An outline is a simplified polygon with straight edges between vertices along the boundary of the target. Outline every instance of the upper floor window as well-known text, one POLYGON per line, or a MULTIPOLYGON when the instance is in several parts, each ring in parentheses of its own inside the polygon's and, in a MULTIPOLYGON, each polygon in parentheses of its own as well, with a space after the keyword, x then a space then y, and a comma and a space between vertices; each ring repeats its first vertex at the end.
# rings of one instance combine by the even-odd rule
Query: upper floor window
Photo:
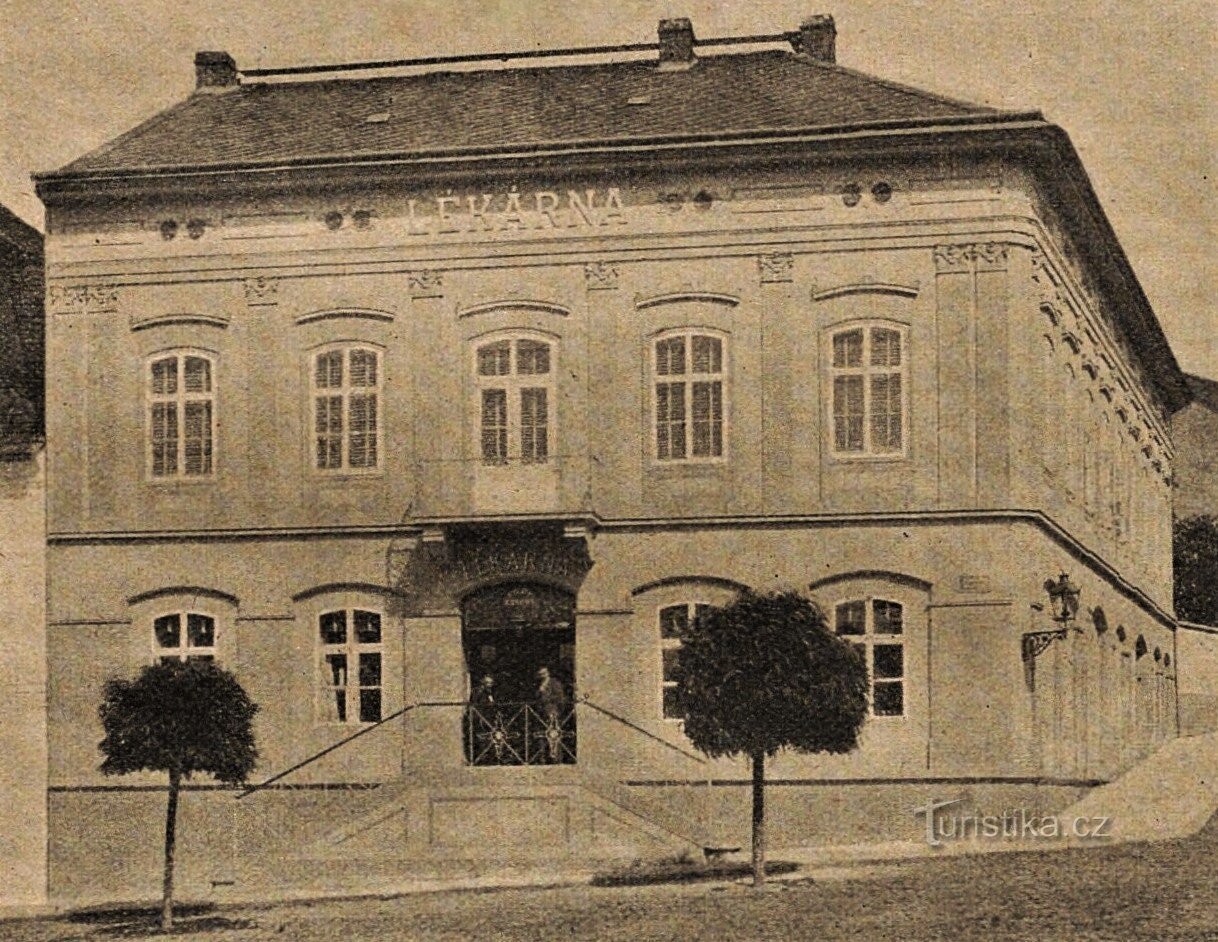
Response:
POLYGON ((682 719, 676 700, 677 682, 675 678, 675 669, 680 655, 681 639, 690 626, 710 608, 709 604, 697 602, 684 602, 663 607, 659 611, 659 630, 661 657, 661 682, 662 714, 665 719, 682 719))
POLYGON ((886 456, 903 454, 905 449, 906 397, 905 366, 907 359, 903 331, 892 327, 863 325, 833 332, 830 369, 833 428, 832 451, 838 455, 871 455, 886 456))
POLYGON ((873 716, 903 716, 905 712, 905 662, 903 606, 897 602, 875 598, 849 600, 836 605, 834 626, 837 634, 852 643, 864 656, 871 682, 870 710, 873 716))
POLYGON ((185 661, 214 661, 216 649, 216 623, 212 616, 195 612, 176 612, 156 617, 153 622, 154 655, 161 664, 176 660, 185 661))
POLYGON ((660 461, 692 461, 721 459, 724 453, 725 375, 725 343, 721 337, 692 330, 666 334, 653 342, 654 417, 654 457, 660 461))
POLYGON ((150 361, 148 383, 149 470, 153 478, 198 477, 211 475, 213 471, 215 420, 212 359, 201 354, 183 352, 159 355, 150 361))
POLYGON ((318 619, 319 671, 318 714, 321 721, 343 723, 375 723, 382 719, 382 627, 380 613, 359 609, 341 609, 321 613, 318 619))
POLYGON ((313 362, 313 402, 316 469, 326 471, 356 470, 365 471, 377 469, 379 463, 380 443, 379 405, 381 382, 380 357, 378 351, 365 347, 339 347, 316 353, 313 362))
POLYGON ((551 343, 531 338, 509 338, 486 343, 476 349, 476 360, 481 458, 484 464, 506 464, 511 460, 527 464, 548 463, 553 450, 553 433, 552 410, 554 368, 551 343))

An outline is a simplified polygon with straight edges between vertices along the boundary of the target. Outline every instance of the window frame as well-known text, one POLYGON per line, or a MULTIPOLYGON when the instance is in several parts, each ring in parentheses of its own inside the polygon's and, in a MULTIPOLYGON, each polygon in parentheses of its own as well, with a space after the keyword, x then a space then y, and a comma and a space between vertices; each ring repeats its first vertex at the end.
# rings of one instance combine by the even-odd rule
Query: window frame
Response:
POLYGON ((312 475, 324 478, 366 477, 383 475, 385 464, 384 436, 385 388, 385 352, 382 346, 364 340, 340 340, 310 348, 306 360, 306 459, 312 475), (351 467, 350 462, 351 427, 350 418, 350 402, 352 394, 358 390, 371 390, 376 398, 375 446, 377 463, 369 467, 351 467), (343 426, 340 442, 340 465, 334 468, 318 467, 317 401, 324 396, 332 398, 336 392, 341 397, 343 426), (372 353, 376 359, 376 383, 372 386, 355 387, 350 385, 350 359, 353 352, 372 353), (317 386, 317 362, 320 357, 339 351, 343 354, 343 380, 337 389, 317 386))
POLYGON ((149 619, 152 663, 159 664, 169 657, 181 661, 188 661, 192 657, 210 658, 212 663, 219 663, 221 629, 220 619, 213 611, 197 606, 167 609, 158 609, 149 619), (212 645, 194 647, 189 644, 188 619, 192 616, 207 618, 211 623, 212 633, 212 645), (176 647, 168 648, 160 645, 156 631, 157 623, 166 618, 175 616, 179 617, 179 643, 176 647), (191 650, 205 653, 190 655, 191 650))
POLYGON ((830 609, 833 633, 839 638, 852 644, 863 646, 869 682, 867 710, 868 720, 893 721, 907 721, 910 715, 909 685, 910 681, 909 662, 910 650, 907 613, 910 608, 906 603, 889 596, 867 593, 843 596, 835 600, 830 609), (902 669, 900 677, 878 678, 881 684, 901 684, 901 713, 876 713, 874 706, 877 681, 874 670, 875 657, 874 649, 877 644, 899 644, 902 654, 902 669), (891 634, 876 632, 874 606, 876 602, 897 606, 901 612, 901 632, 891 634), (845 635, 840 632, 838 626, 838 611, 845 606, 860 603, 864 604, 864 629, 862 634, 845 635))
POLYGON ((382 608, 354 603, 319 607, 311 613, 311 628, 315 653, 313 675, 311 681, 314 692, 313 721, 319 726, 367 728, 384 721, 386 715, 386 660, 385 641, 386 617, 382 608), (322 618, 342 611, 345 619, 346 640, 341 644, 326 644, 322 638, 322 618), (376 615, 379 626, 379 640, 375 642, 358 642, 355 628, 355 614, 358 612, 376 615), (346 657, 346 675, 343 685, 324 684, 327 653, 338 653, 339 649, 346 657), (359 683, 360 654, 377 654, 379 658, 379 685, 373 686, 359 683), (360 715, 360 692, 365 689, 377 689, 380 694, 379 717, 375 720, 361 720, 360 715), (324 698, 341 689, 344 693, 345 719, 334 718, 333 711, 324 706, 324 698))
POLYGON ((683 725, 684 717, 667 715, 665 708, 665 692, 671 688, 675 689, 677 682, 668 680, 665 674, 665 652, 672 650, 678 651, 684 646, 679 638, 665 638, 663 631, 663 622, 664 612, 677 608, 684 608, 688 623, 699 616, 699 609, 705 609, 714 607, 712 603, 696 598, 685 600, 668 602, 656 606, 655 627, 659 654, 657 662, 658 674, 659 715, 664 722, 683 725))
POLYGON ((880 318, 860 318, 837 323, 826 328, 824 347, 826 385, 825 392, 827 449, 831 458, 838 461, 886 462, 907 460, 910 455, 911 402, 909 324, 880 318), (880 375, 891 376, 895 374, 900 378, 901 448, 893 451, 876 451, 872 443, 873 400, 872 378, 880 375), (843 376, 861 376, 863 381, 863 446, 861 450, 842 450, 837 447, 837 420, 836 379, 843 376), (896 367, 871 364, 872 332, 879 329, 893 331, 899 336, 900 362, 896 367), (836 366, 834 362, 834 343, 837 337, 857 330, 862 332, 861 364, 857 367, 836 366))
POLYGON ((649 438, 647 453, 652 466, 658 468, 705 465, 710 466, 727 464, 730 453, 730 395, 731 336, 725 331, 711 327, 694 325, 663 329, 648 336, 646 357, 649 392, 649 414, 647 422, 649 438), (693 455, 693 390, 696 382, 719 382, 720 392, 720 422, 719 426, 720 454, 700 456, 693 455), (659 385, 663 383, 681 382, 685 388, 683 394, 686 452, 684 458, 662 457, 659 452, 659 385), (709 337, 720 343, 720 369, 716 372, 697 372, 693 370, 693 341, 694 337, 709 337), (679 337, 685 338, 685 373, 660 375, 658 362, 660 343, 679 337))
POLYGON ((495 331, 470 338, 470 371, 473 378, 472 415, 472 442, 474 463, 481 468, 526 468, 554 469, 558 460, 558 410, 559 338, 544 332, 519 328, 495 331), (523 454, 524 406, 525 392, 542 388, 545 392, 545 458, 525 460, 523 454), (503 390, 505 411, 503 430, 505 458, 501 461, 487 460, 483 446, 483 407, 484 393, 489 390, 503 390), (522 341, 543 344, 547 349, 549 367, 547 373, 519 373, 519 346, 522 341), (502 343, 508 344, 508 373, 484 375, 480 372, 480 354, 484 349, 502 343))
POLYGON ((216 480, 219 455, 218 420, 219 405, 218 382, 218 355, 213 351, 195 347, 171 347, 151 353, 144 357, 144 366, 141 377, 144 406, 145 444, 145 480, 156 486, 211 483, 216 480), (186 473, 186 405, 190 402, 210 402, 210 462, 208 471, 201 473, 186 473), (174 403, 178 412, 178 433, 176 437, 176 470, 171 474, 155 474, 155 445, 153 431, 155 406, 160 403, 174 403), (185 362, 190 356, 204 360, 208 363, 210 388, 207 394, 188 394, 185 387, 185 362), (174 394, 157 394, 153 392, 153 371, 156 364, 174 357, 178 389, 174 394))

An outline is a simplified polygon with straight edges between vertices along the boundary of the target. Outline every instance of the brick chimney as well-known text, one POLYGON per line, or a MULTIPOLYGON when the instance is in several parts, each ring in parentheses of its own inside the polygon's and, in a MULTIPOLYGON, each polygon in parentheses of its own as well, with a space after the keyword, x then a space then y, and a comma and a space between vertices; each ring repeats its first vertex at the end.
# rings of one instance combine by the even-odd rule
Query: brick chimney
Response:
POLYGON ((658 27, 660 50, 660 68, 688 68, 694 61, 694 32, 691 21, 687 18, 660 19, 658 27))
POLYGON ((836 29, 833 17, 829 15, 817 15, 806 18, 801 24, 795 46, 797 52, 819 61, 833 64, 836 60, 835 42, 836 38, 836 29))
POLYGON ((221 51, 198 51, 195 56, 196 82, 196 91, 210 92, 221 91, 238 86, 239 80, 236 62, 229 53, 221 51))

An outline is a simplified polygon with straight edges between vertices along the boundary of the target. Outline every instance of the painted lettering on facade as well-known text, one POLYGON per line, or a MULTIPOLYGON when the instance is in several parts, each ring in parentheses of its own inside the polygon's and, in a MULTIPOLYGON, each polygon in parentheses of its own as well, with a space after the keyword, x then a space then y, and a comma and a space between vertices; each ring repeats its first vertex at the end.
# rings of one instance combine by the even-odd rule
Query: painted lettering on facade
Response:
POLYGON ((426 199, 409 199, 406 212, 409 232, 417 235, 540 230, 563 230, 621 225, 627 222, 620 188, 611 187, 603 191, 594 188, 560 191, 543 190, 523 192, 513 189, 505 193, 448 194, 426 199))

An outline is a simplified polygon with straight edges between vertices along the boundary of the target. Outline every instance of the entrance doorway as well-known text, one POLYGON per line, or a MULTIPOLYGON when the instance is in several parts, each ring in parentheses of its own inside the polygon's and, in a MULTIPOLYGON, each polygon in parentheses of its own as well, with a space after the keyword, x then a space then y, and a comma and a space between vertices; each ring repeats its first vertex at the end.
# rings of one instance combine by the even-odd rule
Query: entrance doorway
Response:
POLYGON ((508 583, 489 587, 467 596, 462 605, 462 628, 469 697, 463 729, 467 762, 478 765, 572 764, 575 760, 574 672, 575 668, 574 596, 560 589, 535 583, 508 583))

